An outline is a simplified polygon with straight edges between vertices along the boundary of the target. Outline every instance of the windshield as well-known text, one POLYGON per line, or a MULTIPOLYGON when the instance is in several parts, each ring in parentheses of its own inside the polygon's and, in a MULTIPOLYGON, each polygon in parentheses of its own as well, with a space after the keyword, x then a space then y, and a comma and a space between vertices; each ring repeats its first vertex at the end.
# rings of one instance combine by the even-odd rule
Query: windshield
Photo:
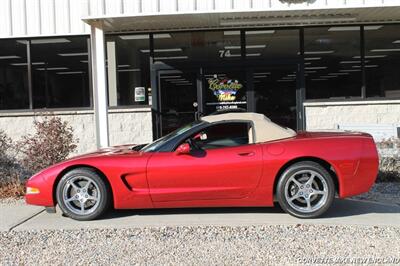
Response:
POLYGON ((151 152, 155 151, 165 143, 171 139, 179 135, 183 134, 189 130, 195 125, 200 123, 200 121, 194 121, 180 128, 179 128, 172 132, 162 137, 147 145, 143 147, 140 151, 145 152, 151 152))

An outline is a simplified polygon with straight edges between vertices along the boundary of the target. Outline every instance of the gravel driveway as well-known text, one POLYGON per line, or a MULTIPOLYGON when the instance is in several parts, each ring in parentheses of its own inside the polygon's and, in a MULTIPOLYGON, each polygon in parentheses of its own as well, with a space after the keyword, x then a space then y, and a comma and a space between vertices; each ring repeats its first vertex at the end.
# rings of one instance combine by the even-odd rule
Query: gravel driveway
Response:
POLYGON ((97 230, 18 232, 10 232, 1 234, 0 247, 0 263, 4 265, 39 264, 90 264, 113 265, 130 264, 163 265, 167 264, 192 265, 254 265, 277 264, 303 264, 309 262, 313 259, 328 260, 333 263, 340 261, 349 263, 353 260, 370 259, 379 262, 389 262, 400 264, 400 227, 321 226, 307 225, 279 226, 222 227, 179 227, 142 229, 110 230, 97 230))
MULTIPOLYGON (((272 225, 239 227, 217 226, 206 226, 121 229, 61 230, 33 231, 15 231, 0 233, 0 265, 43 264, 47 265, 76 264, 124 265, 128 264, 163 265, 167 264, 190 265, 280 265, 295 264, 300 265, 313 263, 342 265, 347 264, 357 265, 366 264, 381 264, 400 265, 400 227, 376 226, 372 227, 362 226, 346 226, 302 225, 272 225)), ((370 192, 356 198, 395 204, 399 204, 400 188, 398 183, 384 183, 375 185, 370 192)), ((21 201, 2 201, 5 204, 21 204, 21 201)))

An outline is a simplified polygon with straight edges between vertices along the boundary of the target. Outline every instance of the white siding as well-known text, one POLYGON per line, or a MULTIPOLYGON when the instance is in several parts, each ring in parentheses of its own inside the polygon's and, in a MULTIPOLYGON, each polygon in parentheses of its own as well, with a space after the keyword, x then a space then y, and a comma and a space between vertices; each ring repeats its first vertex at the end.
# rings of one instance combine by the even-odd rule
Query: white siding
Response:
POLYGON ((162 1, 166 1, 164 0, 143 0, 141 1, 142 5, 142 12, 145 13, 157 13, 158 11, 159 3, 162 1))
POLYGON ((41 18, 42 32, 43 35, 51 35, 56 34, 55 27, 56 22, 55 21, 55 5, 54 0, 41 0, 40 3, 40 8, 41 6, 40 13, 42 14, 41 18))
POLYGON ((88 0, 83 1, 79 0, 70 0, 70 11, 71 27, 71 31, 67 34, 81 34, 85 33, 89 34, 90 33, 90 29, 88 25, 82 22, 81 18, 85 15, 89 14, 89 7, 91 10, 91 6, 89 4, 88 0))
POLYGON ((212 10, 214 7, 214 1, 216 0, 197 0, 197 10, 200 11, 212 10))
POLYGON ((111 15, 118 15, 123 13, 123 1, 119 0, 115 0, 113 1, 106 1, 105 4, 105 13, 111 15))
POLYGON ((40 35, 41 33, 41 11, 40 7, 39 0, 31 0, 26 2, 27 6, 27 10, 29 10, 29 12, 27 12, 27 35, 40 35))
POLYGON ((56 21, 55 25, 56 29, 56 32, 69 32, 71 31, 70 16, 70 11, 69 13, 70 7, 70 0, 57 0, 55 3, 55 17, 56 21))
POLYGON ((287 4, 283 3, 279 0, 0 0, 0 38, 31 36, 44 36, 78 34, 89 34, 89 28, 82 20, 82 18, 96 18, 106 16, 133 16, 141 14, 157 14, 220 11, 218 12, 241 11, 283 11, 346 8, 400 6, 399 0, 316 0, 311 3, 293 4, 287 4))
POLYGON ((140 13, 141 11, 141 0, 123 0, 124 12, 130 14, 140 13))
POLYGON ((11 36, 12 34, 11 14, 11 1, 9 0, 0 0, 0 36, 11 36))
POLYGON ((89 4, 88 2, 90 9, 89 16, 99 16, 104 15, 104 3, 106 3, 102 0, 89 0, 89 4))
POLYGON ((270 3, 269 1, 261 0, 253 0, 253 9, 260 10, 270 8, 270 3))
POLYGON ((232 8, 232 1, 230 0, 217 0, 219 1, 215 1, 215 10, 220 11, 224 11, 233 9, 232 8))
POLYGON ((23 0, 13 0, 12 2, 11 0, 12 6, 11 14, 12 26, 12 31, 13 35, 25 35, 26 33, 26 10, 25 1, 23 0))
POLYGON ((195 0, 178 0, 178 10, 179 10, 183 12, 190 12, 195 10, 195 0))
POLYGON ((160 1, 160 12, 165 13, 172 13, 177 11, 178 9, 177 5, 177 1, 175 0, 162 0, 164 1, 160 1))
POLYGON ((249 0, 244 1, 242 0, 233 0, 233 5, 234 9, 249 10, 251 7, 253 1, 249 0))

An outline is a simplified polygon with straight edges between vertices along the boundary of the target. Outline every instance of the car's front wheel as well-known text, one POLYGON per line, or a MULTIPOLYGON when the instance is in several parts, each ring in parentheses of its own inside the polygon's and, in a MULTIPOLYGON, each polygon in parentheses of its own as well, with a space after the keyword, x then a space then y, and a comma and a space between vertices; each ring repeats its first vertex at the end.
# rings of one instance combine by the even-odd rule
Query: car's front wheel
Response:
POLYGON ((303 218, 315 218, 321 215, 329 209, 333 201, 335 193, 335 187, 330 173, 323 167, 319 164, 311 161, 305 161, 303 162, 295 163, 285 170, 280 177, 276 190, 278 202, 284 211, 296 217, 303 218))
POLYGON ((66 173, 61 179, 57 186, 56 197, 60 208, 65 215, 71 218, 82 221, 95 219, 103 214, 109 208, 110 196, 109 189, 107 184, 100 175, 90 168, 77 168, 66 173))

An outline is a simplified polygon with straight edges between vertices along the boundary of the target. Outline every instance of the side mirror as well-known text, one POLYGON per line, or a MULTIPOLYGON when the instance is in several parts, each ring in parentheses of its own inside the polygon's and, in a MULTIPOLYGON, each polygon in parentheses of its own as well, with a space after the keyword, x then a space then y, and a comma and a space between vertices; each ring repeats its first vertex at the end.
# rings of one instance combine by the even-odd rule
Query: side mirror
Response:
POLYGON ((179 147, 175 150, 175 154, 178 155, 190 154, 190 145, 187 143, 182 143, 182 144, 178 146, 179 147))

